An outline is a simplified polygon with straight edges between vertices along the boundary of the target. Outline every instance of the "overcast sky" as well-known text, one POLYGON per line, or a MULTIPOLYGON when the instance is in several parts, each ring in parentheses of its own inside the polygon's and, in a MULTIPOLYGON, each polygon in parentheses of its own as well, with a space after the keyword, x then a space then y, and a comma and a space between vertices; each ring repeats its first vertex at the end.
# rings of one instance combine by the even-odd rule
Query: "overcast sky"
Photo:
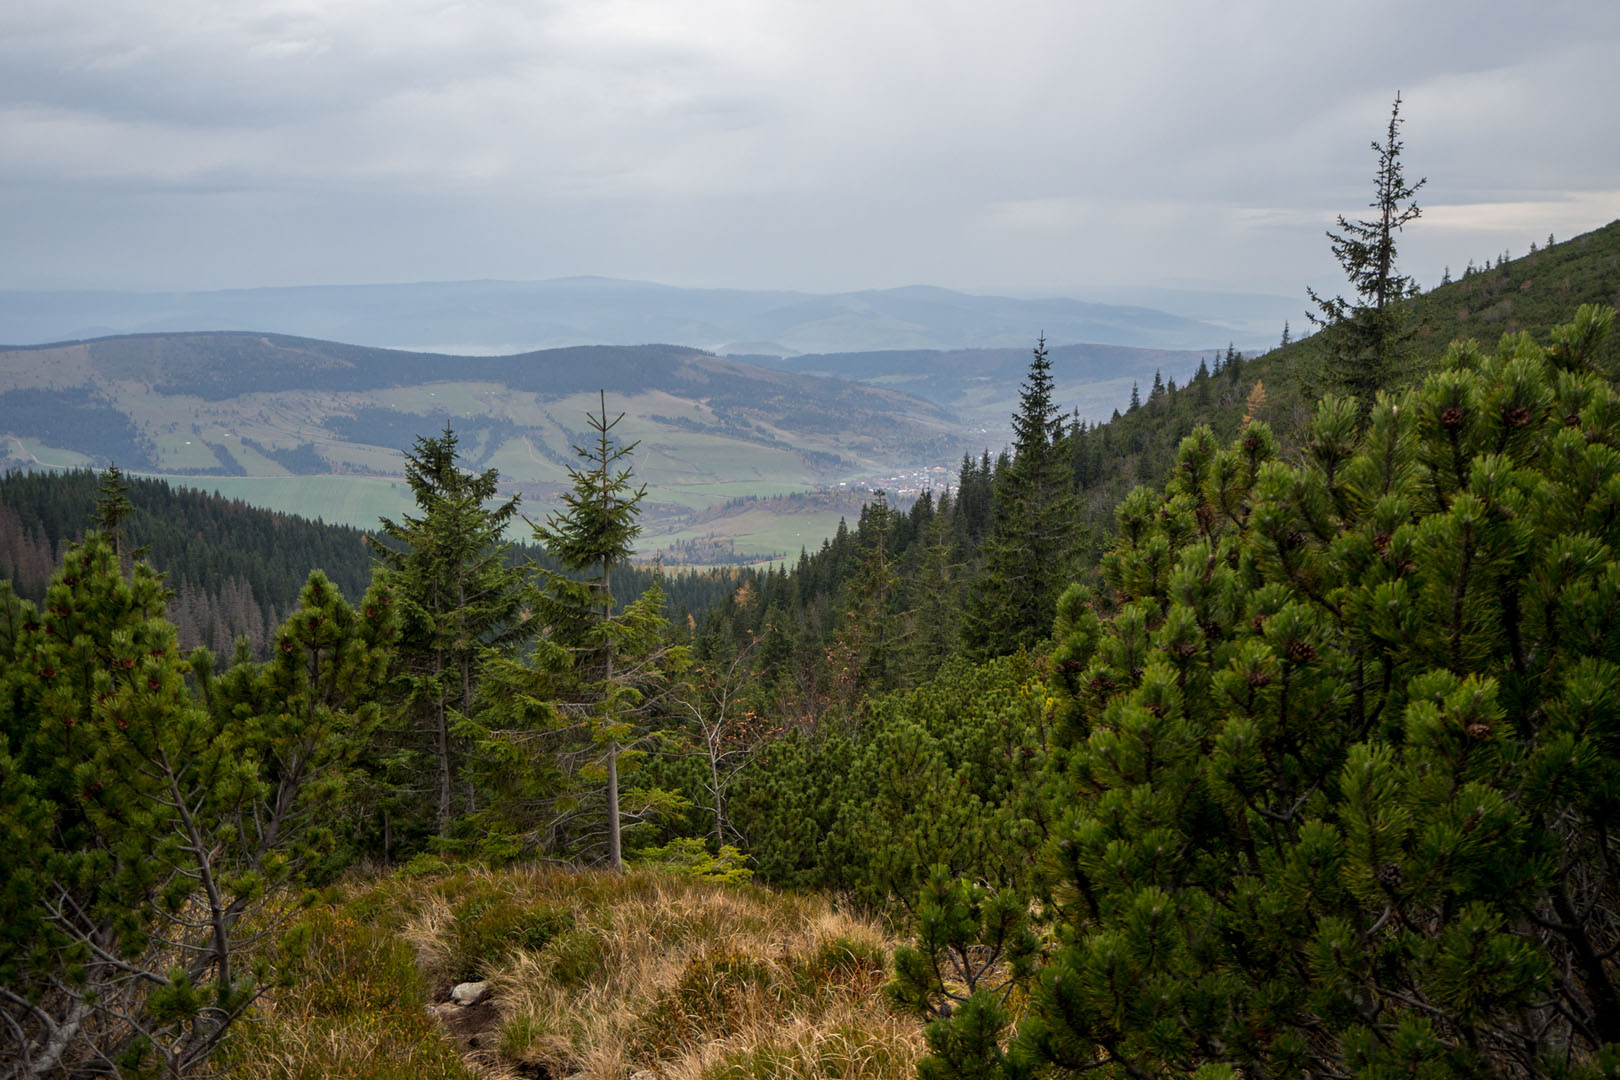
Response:
POLYGON ((694 285, 838 290, 923 283, 980 291, 1081 296, 1101 285, 1191 286, 1302 294, 1304 286, 1342 287, 1322 229, 1370 198, 1373 152, 1397 89, 1404 97, 1407 178, 1429 177, 1401 261, 1427 285, 1442 269, 1596 227, 1620 216, 1620 4, 1612 0, 1412 0, 1342 3, 1236 0, 467 0, 3 0, 0 24, 0 288, 184 289, 598 274, 694 285))

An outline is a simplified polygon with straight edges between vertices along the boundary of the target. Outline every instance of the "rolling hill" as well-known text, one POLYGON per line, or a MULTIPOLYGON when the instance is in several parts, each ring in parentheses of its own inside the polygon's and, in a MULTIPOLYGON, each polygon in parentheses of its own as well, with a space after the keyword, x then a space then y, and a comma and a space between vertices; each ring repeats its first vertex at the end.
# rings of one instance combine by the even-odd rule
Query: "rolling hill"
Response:
MULTIPOLYGON (((1008 419, 1017 408, 1019 385, 1027 373, 1031 351, 1028 345, 1019 348, 935 350, 898 350, 824 354, 737 357, 787 371, 840 378, 900 390, 950 409, 992 451, 1008 440, 1008 419)), ((1134 382, 1146 393, 1156 374, 1183 382, 1193 373, 1201 359, 1212 360, 1214 355, 1198 351, 1134 348, 1109 344, 1049 345, 1049 358, 1065 409, 1090 422, 1106 420, 1115 408, 1125 408, 1134 382)))
MULTIPOLYGON (((124 337, 0 350, 0 435, 4 436, 3 464, 22 467, 94 465, 111 459, 127 470, 182 478, 262 506, 369 527, 380 513, 397 514, 410 505, 401 481, 402 453, 420 436, 453 427, 468 467, 499 469, 506 489, 524 495, 537 514, 559 493, 599 388, 626 417, 619 431, 638 443, 635 473, 650 486, 646 520, 651 536, 676 532, 694 512, 739 496, 782 494, 952 462, 976 445, 948 409, 892 389, 765 368, 677 346, 584 347, 497 357, 453 356, 393 351, 266 334, 212 332, 124 337)), ((835 518, 806 529, 813 543, 837 524, 835 518)), ((762 543, 761 552, 797 552, 776 540, 762 543)))

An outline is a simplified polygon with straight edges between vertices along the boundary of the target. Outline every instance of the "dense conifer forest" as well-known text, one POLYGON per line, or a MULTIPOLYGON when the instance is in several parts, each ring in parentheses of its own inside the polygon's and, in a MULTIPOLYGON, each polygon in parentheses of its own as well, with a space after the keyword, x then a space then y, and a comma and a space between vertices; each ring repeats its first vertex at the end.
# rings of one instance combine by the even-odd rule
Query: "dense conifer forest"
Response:
MULTIPOLYGON (((237 638, 247 638, 251 653, 262 660, 285 613, 293 608, 311 567, 320 568, 348 596, 358 596, 369 582, 384 533, 305 520, 149 477, 124 477, 130 508, 119 527, 129 546, 166 575, 166 584, 173 593, 168 609, 184 648, 204 645, 222 657, 233 654, 237 638)), ((12 472, 0 476, 0 569, 17 595, 39 603, 68 546, 81 541, 94 524, 99 480, 91 470, 12 472)), ((625 599, 634 599, 656 578, 669 599, 673 617, 705 610, 737 586, 726 574, 659 573, 655 568, 634 565, 624 568, 625 599)), ((543 566, 554 566, 545 551, 532 543, 514 543, 506 555, 513 565, 532 560, 543 566)))
MULTIPOLYGON (((1180 386, 1159 379, 1108 424, 1076 422, 1035 342, 1009 448, 964 458, 955 485, 897 511, 882 493, 795 565, 668 574, 632 562, 641 490, 605 394, 556 507, 519 507, 446 431, 418 437, 405 462, 416 510, 365 535, 108 473, 10 474, 0 481, 0 883, 0 1061, 15 1075, 176 1075, 200 1069, 295 965, 311 926, 301 899, 356 867, 548 862, 581 869, 652 865, 826 893, 891 921, 909 940, 888 962, 890 1007, 929 1022, 923 1076, 1605 1076, 1620 1047, 1620 893, 1612 819, 1620 759, 1620 394, 1615 389, 1616 225, 1379 308, 1360 285, 1317 333, 1253 358, 1227 349, 1180 386), (1377 380, 1356 365, 1377 348, 1377 380), (1451 340, 1484 324, 1492 340, 1451 340)), ((518 1061, 555 1034, 524 1028, 502 1045, 518 1061)))

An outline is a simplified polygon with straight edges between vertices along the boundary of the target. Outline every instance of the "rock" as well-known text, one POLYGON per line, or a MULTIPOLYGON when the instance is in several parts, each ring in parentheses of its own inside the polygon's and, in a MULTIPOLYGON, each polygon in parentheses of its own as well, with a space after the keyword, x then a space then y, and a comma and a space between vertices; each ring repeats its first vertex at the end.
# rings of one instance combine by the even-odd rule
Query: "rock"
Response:
POLYGON ((483 1001, 488 997, 490 992, 488 983, 482 981, 457 984, 451 991, 451 1000, 459 1005, 466 1006, 474 1005, 483 1001))

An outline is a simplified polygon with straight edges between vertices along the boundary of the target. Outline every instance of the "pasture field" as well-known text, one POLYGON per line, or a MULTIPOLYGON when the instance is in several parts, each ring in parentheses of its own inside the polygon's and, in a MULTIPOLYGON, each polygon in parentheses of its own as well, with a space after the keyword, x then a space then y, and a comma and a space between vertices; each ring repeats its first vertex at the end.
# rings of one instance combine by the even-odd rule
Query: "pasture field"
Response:
POLYGON ((370 530, 377 529, 379 516, 399 517, 415 508, 407 485, 401 480, 377 477, 358 477, 333 475, 298 477, 291 476, 239 477, 146 474, 178 486, 193 487, 275 511, 370 530))
POLYGON ((5 449, 23 461, 30 461, 44 468, 63 469, 94 467, 94 459, 84 454, 47 445, 37 440, 9 435, 5 441, 5 449))
POLYGON ((715 537, 730 537, 737 553, 763 558, 778 556, 793 564, 802 548, 813 551, 836 532, 839 520, 850 516, 836 509, 787 514, 761 507, 745 509, 737 514, 672 533, 652 535, 643 534, 640 547, 644 554, 667 547, 678 541, 715 537))
POLYGON ((240 438, 226 437, 218 443, 219 448, 231 456, 242 469, 251 477, 273 478, 293 475, 287 469, 258 451, 243 443, 240 438))
POLYGON ((514 394, 501 384, 489 382, 444 382, 376 390, 369 395, 374 405, 394 408, 404 412, 424 415, 442 410, 453 416, 472 416, 503 415, 494 410, 509 397, 533 397, 529 395, 514 394))
POLYGON ((636 475, 653 486, 667 488, 700 485, 705 487, 762 484, 773 485, 806 484, 808 479, 806 467, 798 455, 785 449, 741 443, 711 435, 674 430, 662 432, 657 437, 643 441, 635 453, 633 464, 636 475))

